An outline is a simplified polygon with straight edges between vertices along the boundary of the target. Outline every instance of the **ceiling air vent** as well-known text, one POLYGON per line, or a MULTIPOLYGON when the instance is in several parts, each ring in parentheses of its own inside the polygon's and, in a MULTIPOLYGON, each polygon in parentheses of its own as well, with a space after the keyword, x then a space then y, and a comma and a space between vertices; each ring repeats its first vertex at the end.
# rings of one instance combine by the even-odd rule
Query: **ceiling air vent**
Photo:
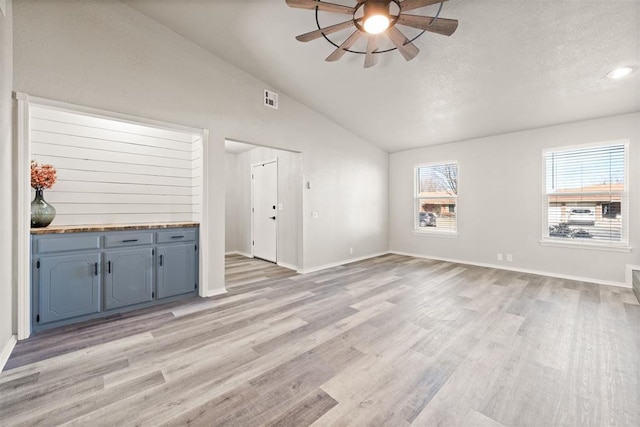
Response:
POLYGON ((278 109, 278 94, 272 91, 265 89, 264 92, 264 105, 271 108, 278 109))

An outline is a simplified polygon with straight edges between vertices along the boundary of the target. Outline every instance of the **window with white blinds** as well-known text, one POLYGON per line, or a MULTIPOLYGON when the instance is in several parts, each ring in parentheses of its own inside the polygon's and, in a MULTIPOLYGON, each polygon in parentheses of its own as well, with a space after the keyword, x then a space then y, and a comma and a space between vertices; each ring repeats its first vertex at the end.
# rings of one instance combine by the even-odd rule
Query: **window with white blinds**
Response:
POLYGON ((456 233, 457 227, 458 169, 458 165, 455 161, 437 164, 420 166, 415 169, 415 176, 416 182, 414 202, 414 227, 416 231, 426 232, 431 231, 456 233))
POLYGON ((567 243, 612 246, 625 246, 628 242, 628 212, 629 206, 627 176, 628 152, 628 142, 617 142, 579 147, 571 147, 544 151, 545 173, 545 223, 542 237, 547 240, 569 242, 567 243))

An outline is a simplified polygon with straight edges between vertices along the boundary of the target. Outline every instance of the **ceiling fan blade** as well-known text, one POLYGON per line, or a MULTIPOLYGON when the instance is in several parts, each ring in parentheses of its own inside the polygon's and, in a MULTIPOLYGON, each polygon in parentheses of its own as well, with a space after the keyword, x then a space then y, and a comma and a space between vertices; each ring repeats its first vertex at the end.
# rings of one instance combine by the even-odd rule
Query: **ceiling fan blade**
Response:
POLYGON ((387 34, 389 38, 392 42, 398 49, 398 50, 407 61, 409 61, 415 57, 419 53, 419 49, 411 42, 409 41, 403 33, 394 26, 387 29, 387 34))
POLYGON ((354 20, 350 20, 342 23, 337 24, 303 34, 296 37, 297 41, 306 42, 322 37, 323 34, 328 35, 354 26, 354 20))
POLYGON ((321 1, 317 0, 286 0, 286 4, 291 7, 295 8, 312 9, 318 8, 318 10, 335 13, 352 14, 355 12, 355 8, 321 1))
POLYGON ((358 40, 362 33, 358 30, 357 30, 349 36, 340 46, 325 59, 325 61, 332 62, 339 60, 354 43, 358 40))
POLYGON ((448 0, 406 0, 401 2, 400 3, 400 8, 402 12, 420 8, 424 7, 438 3, 441 3, 448 0))
POLYGON ((369 35, 366 54, 364 64, 364 68, 369 68, 375 65, 378 59, 378 55, 373 53, 377 48, 378 40, 377 35, 369 35))
POLYGON ((397 24, 399 24, 447 36, 451 36, 456 30, 458 26, 458 21, 453 19, 437 18, 426 16, 422 16, 406 14, 401 14, 398 19, 397 24))

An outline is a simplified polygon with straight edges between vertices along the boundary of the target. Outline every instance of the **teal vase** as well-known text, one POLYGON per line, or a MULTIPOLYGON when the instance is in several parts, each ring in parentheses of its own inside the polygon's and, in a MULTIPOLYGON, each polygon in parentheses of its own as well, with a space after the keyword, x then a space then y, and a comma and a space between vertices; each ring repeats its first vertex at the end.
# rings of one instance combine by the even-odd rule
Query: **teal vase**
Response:
POLYGON ((55 218, 56 212, 55 208, 43 199, 43 189, 36 189, 35 197, 31 204, 31 228, 40 228, 48 226, 53 220, 55 218))

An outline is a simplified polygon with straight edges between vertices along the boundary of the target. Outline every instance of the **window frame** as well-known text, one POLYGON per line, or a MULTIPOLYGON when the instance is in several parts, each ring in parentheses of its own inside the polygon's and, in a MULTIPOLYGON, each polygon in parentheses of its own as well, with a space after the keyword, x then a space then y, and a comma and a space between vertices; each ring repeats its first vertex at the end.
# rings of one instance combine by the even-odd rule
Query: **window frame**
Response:
POLYGON ((412 201, 413 205, 412 210, 413 234, 424 236, 436 236, 454 238, 458 238, 458 223, 459 205, 458 198, 460 191, 460 166, 459 161, 455 160, 449 161, 440 161, 416 164, 413 169, 413 192, 412 201), (457 169, 457 193, 453 195, 437 197, 430 197, 434 199, 455 199, 455 229, 451 230, 437 229, 437 226, 433 228, 429 227, 419 227, 418 217, 420 196, 418 198, 419 182, 418 172, 420 168, 449 165, 455 164, 457 169))
MULTIPOLYGON (((619 252, 630 252, 632 248, 629 245, 630 205, 629 174, 630 142, 626 139, 621 139, 583 144, 551 147, 543 149, 541 158, 542 182, 542 224, 540 244, 544 246, 562 247, 619 252), (549 197, 554 195, 547 192, 547 166, 546 161, 547 155, 553 152, 558 152, 611 146, 614 145, 624 145, 624 191, 620 192, 609 192, 609 194, 619 194, 621 198, 621 211, 625 212, 624 206, 626 205, 626 214, 622 215, 621 232, 621 241, 595 241, 567 239, 560 237, 553 237, 549 235, 549 197)), ((594 193, 562 193, 568 195, 605 194, 601 192, 594 193)))

